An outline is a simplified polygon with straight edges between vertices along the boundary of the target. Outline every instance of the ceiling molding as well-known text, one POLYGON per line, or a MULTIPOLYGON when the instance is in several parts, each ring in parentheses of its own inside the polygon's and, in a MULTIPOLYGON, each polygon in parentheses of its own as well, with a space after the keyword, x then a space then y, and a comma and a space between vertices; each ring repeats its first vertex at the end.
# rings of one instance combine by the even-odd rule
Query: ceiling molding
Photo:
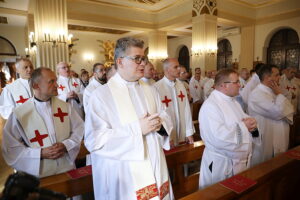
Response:
POLYGON ((113 34, 119 34, 117 35, 123 34, 131 32, 129 31, 120 30, 114 29, 103 28, 87 26, 75 25, 69 24, 68 27, 69 30, 77 31, 94 32, 104 33, 113 34))
POLYGON ((28 12, 27 11, 19 10, 15 9, 7 8, 0 7, 0 13, 3 14, 8 14, 22 16, 27 16, 28 12))
POLYGON ((298 17, 300 16, 300 9, 295 9, 295 10, 288 12, 277 14, 270 16, 264 17, 257 19, 256 18, 256 22, 255 24, 257 25, 269 23, 276 21, 284 20, 287 19, 291 18, 298 17))
POLYGON ((271 0, 260 3, 250 3, 248 0, 248 2, 241 0, 231 0, 232 2, 245 6, 252 8, 261 8, 267 6, 269 6, 283 1, 287 1, 285 0, 271 0))

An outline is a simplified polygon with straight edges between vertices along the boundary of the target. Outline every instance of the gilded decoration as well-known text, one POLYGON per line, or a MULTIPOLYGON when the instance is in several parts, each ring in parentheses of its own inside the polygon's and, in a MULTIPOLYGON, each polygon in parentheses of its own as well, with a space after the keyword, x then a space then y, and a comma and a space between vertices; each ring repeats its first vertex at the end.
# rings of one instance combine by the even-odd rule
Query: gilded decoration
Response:
POLYGON ((214 10, 214 8, 215 10, 217 5, 216 0, 206 0, 206 4, 209 9, 211 14, 213 14, 214 10))
POLYGON ((105 64, 104 62, 105 67, 110 67, 114 62, 114 55, 115 43, 109 40, 108 41, 98 40, 97 40, 100 44, 100 48, 102 48, 102 51, 99 52, 104 55, 105 59, 105 64))
POLYGON ((193 3, 193 9, 196 11, 197 15, 196 16, 200 14, 200 11, 204 4, 205 0, 194 0, 193 3))
POLYGON ((193 3, 193 17, 198 16, 204 14, 216 15, 217 13, 217 7, 216 9, 217 4, 216 0, 194 0, 193 3))

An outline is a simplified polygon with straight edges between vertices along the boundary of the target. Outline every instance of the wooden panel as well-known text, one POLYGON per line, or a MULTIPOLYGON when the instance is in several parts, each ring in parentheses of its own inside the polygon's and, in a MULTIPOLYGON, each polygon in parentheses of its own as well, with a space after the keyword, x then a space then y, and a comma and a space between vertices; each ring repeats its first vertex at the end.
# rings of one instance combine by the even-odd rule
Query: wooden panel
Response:
MULTIPOLYGON (((240 194, 236 194, 230 190, 223 187, 218 183, 204 189, 196 192, 181 199, 184 200, 195 200, 202 199, 200 200, 215 199, 225 200, 230 199, 245 199, 249 200, 266 199, 300 199, 299 187, 300 183, 300 175, 299 171, 300 167, 300 162, 296 160, 292 159, 288 157, 284 154, 281 154, 276 157, 259 165, 252 168, 240 174, 251 179, 257 181, 256 185, 250 189, 240 194)), ((300 146, 293 149, 300 151, 300 146)))

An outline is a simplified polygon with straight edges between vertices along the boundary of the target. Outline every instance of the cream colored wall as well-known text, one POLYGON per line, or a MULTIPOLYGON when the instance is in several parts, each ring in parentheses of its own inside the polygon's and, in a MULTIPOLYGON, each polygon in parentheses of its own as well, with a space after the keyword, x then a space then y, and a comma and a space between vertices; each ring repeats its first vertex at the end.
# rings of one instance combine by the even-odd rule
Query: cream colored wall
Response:
POLYGON ((91 72, 93 64, 97 62, 101 62, 104 63, 105 61, 105 57, 99 52, 103 50, 104 49, 100 48, 100 43, 96 41, 98 40, 102 40, 106 41, 108 40, 115 41, 120 38, 120 35, 107 34, 103 33, 86 32, 76 31, 69 31, 70 35, 72 33, 74 38, 78 38, 79 40, 75 42, 76 45, 72 48, 77 52, 71 56, 72 69, 79 73, 80 69, 84 68, 90 72, 91 72), (93 61, 89 63, 89 62, 84 59, 84 54, 86 53, 90 53, 94 55, 94 57, 93 61))
POLYGON ((25 35, 25 27, 10 26, 4 25, 0 25, 0 36, 1 36, 9 40, 15 47, 18 55, 23 56, 25 56, 25 35))
MULTIPOLYGON (((168 39, 168 57, 173 57, 178 58, 180 47, 181 49, 184 45, 187 46, 188 49, 190 54, 191 54, 192 42, 192 37, 177 37, 179 38, 168 39)), ((190 66, 192 69, 192 57, 190 57, 190 66)))
POLYGON ((228 39, 231 45, 232 49, 232 62, 234 62, 236 58, 238 63, 240 59, 241 45, 241 35, 239 34, 235 34, 237 35, 232 35, 224 37, 218 38, 218 42, 223 39, 228 39))
POLYGON ((273 34, 277 31, 283 28, 291 28, 295 30, 298 34, 298 35, 300 39, 300 17, 296 17, 290 19, 282 20, 266 24, 256 25, 255 30, 255 43, 254 56, 253 60, 256 60, 257 57, 264 62, 266 62, 267 58, 267 48, 270 40, 273 34))

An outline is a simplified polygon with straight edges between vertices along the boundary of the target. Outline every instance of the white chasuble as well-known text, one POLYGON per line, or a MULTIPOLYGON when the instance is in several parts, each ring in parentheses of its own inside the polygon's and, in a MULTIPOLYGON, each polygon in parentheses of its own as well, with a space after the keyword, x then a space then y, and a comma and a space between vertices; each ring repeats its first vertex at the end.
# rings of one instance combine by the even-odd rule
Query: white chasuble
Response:
POLYGON ((167 136, 161 136, 155 132, 150 133, 145 136, 142 135, 139 119, 147 114, 159 113, 166 131, 170 134, 172 128, 170 120, 164 111, 160 103, 153 87, 142 82, 126 82, 118 73, 111 78, 107 84, 97 88, 92 95, 86 113, 86 123, 85 144, 87 148, 91 153, 95 199, 129 199, 173 199, 165 158, 162 147, 169 149, 169 140, 167 136))
POLYGON ((58 76, 57 82, 58 86, 57 91, 58 89, 58 98, 65 102, 68 101, 76 111, 82 119, 84 119, 83 102, 83 97, 84 87, 81 83, 81 82, 78 78, 58 76), (69 100, 67 98, 67 94, 72 91, 73 91, 77 94, 78 98, 78 100, 72 99, 69 100))
POLYGON ((201 162, 200 177, 200 188, 203 188, 230 177, 239 173, 249 168, 252 150, 252 137, 250 133, 242 120, 244 118, 250 117, 246 114, 245 114, 239 104, 234 97, 230 97, 217 90, 214 90, 203 104, 200 110, 199 115, 200 132, 202 140, 204 141, 205 147, 201 162))
POLYGON ((14 107, 21 105, 27 101, 31 96, 32 98, 32 91, 28 80, 20 78, 18 79, 12 83, 7 85, 4 89, 1 95, 0 100, 0 112, 1 116, 5 119, 7 119, 11 113, 14 107))
POLYGON ((251 116, 256 118, 258 125, 260 129, 260 137, 254 140, 253 151, 252 166, 260 163, 270 159, 279 153, 284 152, 288 149, 289 141, 289 124, 293 124, 293 118, 294 110, 293 106, 285 96, 281 94, 275 95, 272 89, 260 83, 251 93, 249 97, 248 104, 248 109, 251 116))
MULTIPOLYGON (((55 140, 51 139, 45 123, 35 108, 33 98, 29 99, 29 102, 18 108, 14 111, 18 120, 20 123, 29 141, 29 146, 32 148, 43 148, 51 146, 56 142, 60 142, 64 140, 70 136, 70 125, 68 113, 68 109, 67 105, 55 97, 51 99, 51 103, 53 112, 58 112, 53 114, 54 116, 53 120, 56 134, 55 140), (35 123, 29 123, 33 121, 35 123)), ((68 170, 73 168, 73 164, 68 161, 65 156, 56 160, 48 159, 42 159, 40 163, 40 168, 39 177, 43 177, 61 173, 68 170)))
POLYGON ((155 84, 158 91, 162 103, 166 108, 167 113, 170 115, 174 127, 173 131, 171 135, 171 139, 173 140, 175 145, 177 145, 182 142, 185 142, 186 137, 193 135, 194 129, 192 121, 191 112, 186 90, 183 84, 180 80, 170 81, 165 77, 155 84))
POLYGON ((280 79, 280 84, 279 84, 284 96, 289 99, 292 104, 294 107, 295 113, 296 113, 298 109, 299 99, 299 87, 296 82, 294 78, 290 80, 287 79, 285 75, 282 75, 280 79))

